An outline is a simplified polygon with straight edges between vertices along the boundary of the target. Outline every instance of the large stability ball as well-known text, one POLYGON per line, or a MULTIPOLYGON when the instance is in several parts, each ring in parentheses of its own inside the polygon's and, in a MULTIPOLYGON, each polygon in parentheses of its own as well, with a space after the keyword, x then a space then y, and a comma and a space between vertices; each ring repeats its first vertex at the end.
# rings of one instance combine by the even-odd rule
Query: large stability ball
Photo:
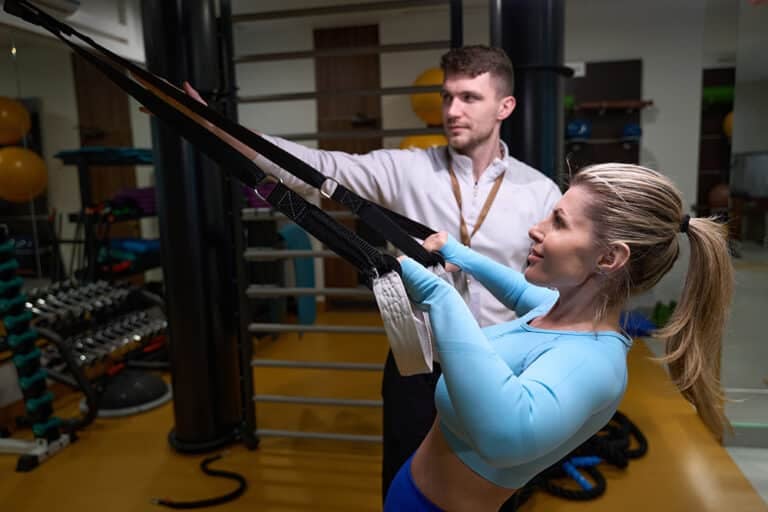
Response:
MULTIPOLYGON (((410 97, 412 109, 416 115, 428 125, 438 126, 442 124, 442 99, 439 92, 429 92, 413 94, 410 97)), ((414 82, 413 86, 442 85, 444 77, 443 71, 439 68, 430 68, 423 72, 414 82)))
POLYGON ((17 101, 4 97, 0 97, 0 145, 6 145, 15 143, 22 139, 28 132, 31 126, 30 116, 25 107, 17 101))
POLYGON ((445 136, 441 134, 429 134, 425 135, 417 135, 409 136, 403 139, 400 144, 400 149, 417 148, 426 149, 433 146, 440 146, 447 145, 448 142, 445 136))
POLYGON ((45 189, 47 182, 47 170, 44 162, 35 152, 19 147, 5 147, 0 150, 0 199, 13 202, 26 202, 40 194, 45 189))

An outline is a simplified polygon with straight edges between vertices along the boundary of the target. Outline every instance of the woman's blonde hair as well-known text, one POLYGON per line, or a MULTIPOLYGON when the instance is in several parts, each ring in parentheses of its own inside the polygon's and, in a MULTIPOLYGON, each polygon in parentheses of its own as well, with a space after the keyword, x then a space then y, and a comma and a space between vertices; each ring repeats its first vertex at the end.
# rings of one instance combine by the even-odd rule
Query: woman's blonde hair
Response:
POLYGON ((648 291, 671 269, 679 254, 679 241, 681 230, 690 241, 690 261, 681 298, 669 322, 653 335, 665 342, 666 356, 662 359, 669 367, 672 378, 687 400, 694 404, 700 417, 713 433, 720 437, 726 424, 719 378, 722 334, 732 296, 733 270, 727 243, 727 227, 707 218, 688 218, 684 213, 681 195, 671 180, 656 171, 632 164, 609 163, 585 167, 572 178, 571 186, 583 187, 591 193, 592 200, 586 210, 594 225, 596 239, 607 246, 623 241, 630 249, 629 261, 622 270, 609 277, 598 306, 600 316, 610 308, 620 306, 632 295, 648 291))

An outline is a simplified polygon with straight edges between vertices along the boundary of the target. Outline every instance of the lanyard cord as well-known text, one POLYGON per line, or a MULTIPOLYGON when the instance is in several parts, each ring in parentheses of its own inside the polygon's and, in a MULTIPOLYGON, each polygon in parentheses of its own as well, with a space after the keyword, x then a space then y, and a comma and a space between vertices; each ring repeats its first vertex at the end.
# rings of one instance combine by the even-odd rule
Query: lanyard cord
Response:
POLYGON ((462 202, 460 186, 454 172, 450 152, 446 149, 448 164, 448 169, 451 180, 453 194, 458 206, 459 213, 461 242, 466 246, 471 247, 471 239, 479 229, 483 223, 494 201, 503 180, 505 172, 502 172, 495 180, 492 188, 488 196, 485 201, 471 234, 469 233, 462 211, 462 202))

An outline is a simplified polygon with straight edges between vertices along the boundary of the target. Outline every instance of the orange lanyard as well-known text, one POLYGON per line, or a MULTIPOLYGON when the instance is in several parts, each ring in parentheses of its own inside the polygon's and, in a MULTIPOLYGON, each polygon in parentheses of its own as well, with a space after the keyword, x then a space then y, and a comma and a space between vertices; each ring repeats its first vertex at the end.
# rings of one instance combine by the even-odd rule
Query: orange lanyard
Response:
POLYGON ((459 209, 460 231, 461 242, 465 245, 471 247, 471 239, 481 226, 487 215, 502 183, 505 172, 503 172, 497 177, 491 190, 483 206, 479 216, 470 235, 462 213, 462 206, 461 193, 458 181, 453 170, 449 154, 449 164, 448 168, 451 179, 453 193, 459 209))

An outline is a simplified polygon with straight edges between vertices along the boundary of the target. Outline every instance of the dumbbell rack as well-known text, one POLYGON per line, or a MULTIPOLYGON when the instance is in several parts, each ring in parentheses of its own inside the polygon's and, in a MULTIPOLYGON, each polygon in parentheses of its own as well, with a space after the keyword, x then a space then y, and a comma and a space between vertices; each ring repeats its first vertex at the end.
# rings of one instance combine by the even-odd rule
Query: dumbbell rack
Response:
POLYGON ((126 362, 138 355, 156 351, 164 346, 167 340, 167 323, 162 299, 136 287, 102 281, 85 283, 72 280, 58 282, 46 287, 30 289, 22 293, 22 279, 15 274, 18 264, 14 256, 14 242, 2 231, 0 242, 0 326, 5 328, 25 406, 24 424, 31 426, 36 440, 31 442, 5 438, 0 440, 0 452, 20 453, 16 471, 30 471, 51 455, 76 439, 75 432, 91 423, 96 416, 112 416, 137 413, 170 400, 170 392, 164 382, 155 375, 121 371, 126 362), (84 393, 85 397, 81 405, 84 417, 61 419, 53 416, 53 394, 47 388, 48 379, 62 383, 84 393), (141 383, 133 394, 124 395, 125 388, 112 386, 117 381, 132 386, 141 378, 141 383), (109 409, 110 400, 117 408, 109 409))
MULTIPOLYGON (((44 337, 55 342, 42 348, 42 363, 51 379, 86 393, 86 400, 81 405, 82 412, 91 414, 91 409, 98 409, 97 416, 116 416, 141 412, 170 400, 170 392, 159 377, 147 375, 138 376, 131 372, 133 378, 141 378, 142 383, 135 386, 129 382, 131 390, 112 387, 116 375, 122 371, 126 364, 132 364, 136 355, 154 353, 166 344, 168 324, 163 309, 162 300, 137 287, 101 281, 86 283, 71 280, 55 283, 47 287, 29 290, 27 308, 35 316, 35 325, 44 337), (98 407, 89 407, 87 390, 98 396, 98 407), (110 403, 116 397, 122 405, 115 409, 110 408, 110 403), (141 390, 145 393, 138 396, 133 393, 141 390), (155 396, 154 391, 163 391, 161 395, 155 396), (73 373, 75 366, 74 379, 66 374, 73 373)), ((128 382, 124 374, 119 380, 124 383, 128 382)))
POLYGON ((34 441, 27 441, 0 437, 0 452, 19 454, 16 471, 30 471, 42 462, 76 440, 73 434, 62 432, 62 420, 53 415, 53 395, 47 388, 46 372, 41 365, 41 353, 36 344, 40 334, 29 325, 33 315, 26 307, 27 297, 21 292, 23 281, 16 274, 18 263, 14 255, 15 244, 4 230, 0 230, 0 318, 6 332, 8 345, 11 349, 24 401, 27 416, 32 422, 34 441))

